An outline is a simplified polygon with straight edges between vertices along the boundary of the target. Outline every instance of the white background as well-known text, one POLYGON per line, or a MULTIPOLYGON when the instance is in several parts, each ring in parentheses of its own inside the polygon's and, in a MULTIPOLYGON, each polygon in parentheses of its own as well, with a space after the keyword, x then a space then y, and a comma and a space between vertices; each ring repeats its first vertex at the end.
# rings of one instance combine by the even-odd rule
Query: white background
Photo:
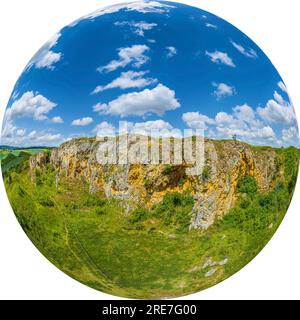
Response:
MULTIPOLYGON (((16 80, 31 57, 52 35, 74 20, 103 6, 120 2, 111 0, 25 0, 0 1, 0 37, 1 41, 0 58, 0 117, 2 122, 3 113, 16 80)), ((298 115, 300 111, 300 99, 299 78, 300 64, 299 53, 300 45, 298 33, 300 29, 299 8, 299 1, 291 0, 281 1, 241 0, 182 0, 181 2, 200 7, 217 15, 230 22, 244 32, 264 50, 278 70, 286 83, 298 115)), ((16 220, 7 199, 3 185, 0 180, 0 298, 5 299, 112 299, 116 298, 89 288, 70 278, 57 269, 40 254, 23 232, 16 220)), ((300 190, 299 183, 294 198, 285 220, 269 244, 251 263, 229 279, 212 288, 184 298, 197 299, 300 299, 300 249, 300 216, 298 211, 300 206, 300 190)))

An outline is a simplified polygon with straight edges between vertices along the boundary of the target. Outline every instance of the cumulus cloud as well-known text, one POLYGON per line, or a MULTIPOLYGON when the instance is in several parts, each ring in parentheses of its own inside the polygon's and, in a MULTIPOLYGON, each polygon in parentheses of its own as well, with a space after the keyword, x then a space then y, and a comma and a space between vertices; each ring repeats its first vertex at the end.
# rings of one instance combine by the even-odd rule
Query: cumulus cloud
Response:
POLYGON ((100 123, 93 129, 93 133, 97 136, 99 137, 102 136, 112 136, 116 135, 116 131, 115 127, 111 124, 105 121, 104 121, 100 123))
POLYGON ((110 83, 106 85, 101 85, 96 87, 92 93, 93 94, 95 94, 107 90, 115 88, 125 89, 134 88, 142 88, 157 82, 157 79, 150 78, 144 77, 149 71, 142 71, 138 72, 134 71, 129 71, 121 73, 121 75, 110 83))
POLYGON ((256 119, 255 112, 253 109, 253 108, 246 104, 238 106, 237 106, 233 108, 234 113, 234 117, 245 122, 249 124, 255 125, 258 124, 258 125, 260 124, 256 119))
POLYGON ((273 130, 270 126, 265 126, 256 131, 252 131, 251 128, 245 128, 247 129, 237 127, 233 128, 229 127, 218 127, 216 128, 217 132, 217 137, 222 137, 222 139, 230 139, 234 136, 236 135, 240 140, 246 141, 250 143, 261 144, 268 144, 272 143, 272 144, 276 143, 276 136, 273 130))
POLYGON ((145 31, 148 31, 152 29, 158 25, 155 23, 148 23, 144 21, 137 22, 133 21, 123 21, 121 22, 116 22, 113 24, 120 27, 129 26, 132 31, 139 36, 143 36, 142 37, 145 35, 145 31))
POLYGON ((177 49, 175 47, 171 46, 167 46, 166 48, 167 52, 167 58, 171 58, 175 56, 177 53, 177 49))
POLYGON ((60 124, 64 122, 62 118, 58 116, 51 118, 50 121, 51 122, 55 124, 60 124))
POLYGON ((284 105, 285 103, 285 101, 283 97, 276 91, 274 93, 274 97, 275 101, 277 101, 280 105, 284 105))
POLYGON ((166 137, 175 136, 181 136, 180 130, 176 129, 169 123, 163 120, 153 120, 155 121, 137 122, 133 122, 123 121, 119 123, 119 128, 117 128, 113 125, 105 121, 100 123, 93 129, 93 133, 99 136, 113 136, 126 133, 133 134, 138 134, 152 136, 162 136, 166 137))
POLYGON ((114 71, 119 68, 123 68, 129 65, 131 65, 136 68, 139 68, 149 60, 149 58, 145 54, 149 49, 150 48, 146 45, 134 45, 130 47, 122 48, 118 49, 118 53, 119 59, 115 60, 113 60, 106 65, 97 68, 97 71, 102 72, 110 72, 114 71))
POLYGON ((216 115, 215 119, 216 123, 220 125, 230 123, 233 121, 233 116, 228 114, 229 113, 224 112, 220 112, 216 115))
POLYGON ((297 121, 295 112, 293 106, 288 102, 284 100, 282 96, 275 91, 274 95, 274 99, 269 100, 266 105, 266 106, 262 108, 262 107, 257 108, 257 111, 261 118, 266 121, 272 123, 278 123, 286 125, 292 125, 296 124, 297 121))
POLYGON ((173 129, 172 125, 169 123, 163 120, 156 120, 154 121, 139 122, 137 123, 127 122, 126 124, 129 131, 136 134, 144 134, 149 135, 155 131, 169 131, 173 129))
POLYGON ((38 142, 38 143, 47 145, 48 143, 52 144, 55 143, 59 143, 63 141, 64 141, 64 137, 60 134, 56 134, 41 132, 33 131, 29 133, 28 137, 30 141, 38 142))
POLYGON ((227 53, 221 52, 220 51, 210 52, 206 51, 206 55, 210 58, 212 62, 218 64, 223 64, 232 67, 236 67, 236 66, 233 61, 231 57, 229 57, 227 53))
POLYGON ((84 117, 84 118, 73 120, 72 123, 73 126, 86 126, 92 123, 93 121, 94 120, 90 117, 84 117))
POLYGON ((216 136, 224 138, 230 138, 235 135, 237 135, 239 139, 253 143, 257 143, 261 144, 268 143, 276 143, 276 137, 275 133, 271 127, 263 124, 263 122, 259 121, 256 117, 255 110, 246 104, 245 105, 237 106, 233 108, 232 114, 228 114, 224 112, 218 113, 215 118, 216 122, 215 132, 216 136))
POLYGON ((12 105, 6 111, 4 119, 1 138, 1 142, 7 144, 14 146, 56 145, 56 144, 64 141, 64 137, 60 133, 55 134, 43 131, 32 131, 28 134, 26 134, 26 129, 18 127, 15 123, 16 120, 24 118, 30 118, 37 121, 41 121, 48 120, 53 123, 62 123, 63 119, 59 117, 48 118, 48 113, 57 105, 53 102, 52 102, 40 94, 29 91, 22 95, 19 99, 14 101, 12 105))
POLYGON ((189 128, 194 129, 206 129, 208 128, 207 125, 211 125, 215 124, 215 120, 208 117, 208 116, 201 114, 198 112, 187 112, 189 113, 184 113, 182 116, 182 120, 186 123, 189 128))
POLYGON ((8 121, 18 118, 32 118, 39 121, 48 119, 47 115, 53 108, 57 106, 56 103, 52 102, 42 95, 38 93, 34 93, 33 91, 28 91, 22 95, 19 99, 14 101, 11 107, 6 110, 5 116, 5 120, 8 121))
POLYGON ((96 11, 91 14, 87 15, 80 19, 73 22, 70 26, 74 26, 80 22, 80 21, 88 19, 89 20, 93 20, 98 17, 103 15, 116 13, 120 11, 120 10, 131 11, 135 11, 146 14, 147 13, 157 13, 161 14, 164 13, 169 12, 170 9, 175 8, 175 7, 169 4, 159 2, 155 1, 141 1, 137 2, 119 4, 100 9, 96 11))
POLYGON ((251 48, 245 49, 247 48, 245 48, 241 45, 233 41, 231 41, 231 43, 240 53, 249 58, 257 58, 258 56, 255 50, 251 48))
MULTIPOLYGON (((1 135, 1 140, 6 139, 8 139, 13 138, 13 137, 18 129, 13 123, 12 121, 8 119, 4 119, 3 124, 1 135)), ((3 144, 3 141, 2 142, 3 144)))
POLYGON ((221 99, 226 97, 228 96, 232 96, 237 93, 234 87, 224 83, 219 83, 213 82, 212 84, 216 89, 213 94, 216 96, 217 100, 221 100, 221 99))
POLYGON ((280 81, 278 82, 278 86, 284 93, 288 94, 288 91, 284 83, 282 82, 284 81, 280 81))
POLYGON ((20 138, 20 137, 24 137, 26 133, 26 129, 17 129, 16 132, 16 136, 20 138))
POLYGON ((297 127, 294 126, 287 129, 283 129, 282 132, 282 140, 283 140, 285 144, 290 145, 294 144, 299 145, 299 133, 297 127))
POLYGON ((29 63, 26 68, 28 69, 34 66, 38 69, 46 68, 52 70, 55 68, 55 64, 61 59, 62 55, 62 53, 53 51, 52 48, 57 45, 58 41, 61 36, 61 33, 57 33, 38 51, 29 63))
POLYGON ((182 119, 190 129, 202 129, 207 130, 209 137, 219 139, 230 139, 235 135, 237 135, 238 139, 251 143, 260 144, 276 144, 277 140, 275 132, 270 126, 266 125, 261 121, 257 119, 256 114, 254 109, 245 103, 244 105, 234 107, 231 113, 223 112, 218 112, 214 118, 212 118, 198 112, 191 112, 183 114, 182 119))
POLYGON ((6 144, 12 146, 20 147, 41 146, 55 146, 62 143, 66 140, 62 134, 58 133, 52 133, 44 131, 38 131, 34 130, 27 134, 26 129, 13 126, 12 127, 10 122, 6 123, 3 129, 1 137, 1 143, 6 144))
POLYGON ((135 92, 121 95, 116 99, 106 104, 106 103, 103 104, 99 103, 93 107, 93 110, 102 114, 107 114, 124 117, 132 115, 141 116, 148 114, 156 114, 161 116, 167 111, 174 110, 180 107, 180 103, 178 101, 175 96, 175 92, 162 84, 158 84, 154 89, 146 89, 140 92, 135 92))

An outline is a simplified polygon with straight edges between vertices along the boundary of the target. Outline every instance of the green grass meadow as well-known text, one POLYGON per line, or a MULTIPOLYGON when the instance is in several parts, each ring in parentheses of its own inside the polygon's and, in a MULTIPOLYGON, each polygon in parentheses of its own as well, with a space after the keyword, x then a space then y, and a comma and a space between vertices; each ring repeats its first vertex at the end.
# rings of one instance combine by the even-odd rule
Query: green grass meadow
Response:
POLYGON ((283 165, 285 174, 284 181, 276 181, 276 187, 270 192, 262 194, 258 192, 257 183, 253 177, 241 177, 238 186, 239 195, 237 205, 207 230, 188 230, 194 201, 189 193, 167 193, 162 202, 149 209, 139 208, 127 215, 120 201, 112 199, 106 199, 100 194, 89 194, 87 183, 79 179, 62 178, 57 189, 55 185, 56 172, 49 166, 41 172, 36 172, 36 182, 32 181, 29 173, 28 160, 21 152, 22 160, 17 160, 20 154, 6 163, 2 167, 5 185, 10 202, 18 220, 23 229, 34 244, 48 259, 60 269, 75 279, 96 289, 115 295, 133 298, 166 298, 185 295, 199 291, 214 285, 234 274, 248 263, 258 254, 271 238, 283 219, 290 202, 297 178, 299 154, 295 148, 277 150, 278 170, 283 165), (210 257, 215 265, 204 265, 210 257), (226 259, 227 263, 220 263, 226 259))

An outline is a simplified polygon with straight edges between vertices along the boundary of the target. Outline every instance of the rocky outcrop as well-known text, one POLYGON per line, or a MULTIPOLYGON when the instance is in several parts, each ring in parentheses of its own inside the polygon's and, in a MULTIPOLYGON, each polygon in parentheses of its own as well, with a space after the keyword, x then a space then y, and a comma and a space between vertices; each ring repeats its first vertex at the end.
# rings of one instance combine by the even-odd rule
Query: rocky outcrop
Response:
MULTIPOLYGON (((235 204, 237 197, 237 184, 241 176, 255 176, 260 192, 266 192, 275 186, 274 173, 279 168, 276 168, 276 152, 271 148, 255 148, 244 143, 236 141, 219 141, 205 140, 204 146, 205 154, 204 170, 200 175, 189 176, 186 172, 187 164, 173 165, 144 163, 132 164, 99 164, 98 151, 103 143, 94 139, 82 139, 70 140, 52 151, 50 158, 45 158, 40 154, 30 157, 31 173, 37 168, 43 169, 45 161, 49 161, 57 172, 57 182, 61 177, 82 178, 88 182, 91 193, 101 192, 105 197, 120 199, 128 211, 138 206, 150 207, 161 200, 167 192, 182 192, 190 190, 195 199, 190 228, 208 228, 215 220, 228 212, 235 204)), ((132 148, 136 145, 132 141, 128 148, 132 148)))
POLYGON ((49 162, 49 154, 46 152, 40 152, 29 158, 30 172, 32 181, 35 181, 36 175, 36 170, 43 170, 49 162))

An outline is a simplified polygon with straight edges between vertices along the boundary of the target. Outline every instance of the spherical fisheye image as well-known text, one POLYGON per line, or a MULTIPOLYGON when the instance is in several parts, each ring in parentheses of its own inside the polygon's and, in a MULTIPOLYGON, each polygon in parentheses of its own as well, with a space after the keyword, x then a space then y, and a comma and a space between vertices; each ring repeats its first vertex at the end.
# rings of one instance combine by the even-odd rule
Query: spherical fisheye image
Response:
POLYGON ((10 204, 21 227, 38 250, 52 263, 66 274, 92 288, 115 296, 142 299, 166 299, 195 293, 220 283, 243 268, 264 248, 279 227, 291 202, 297 179, 300 153, 297 119, 285 83, 268 58, 257 45, 238 29, 220 18, 203 10, 178 3, 154 0, 124 3, 100 9, 75 21, 62 29, 40 48, 27 65, 15 85, 5 111, 2 130, 0 155, 3 179, 10 204))

